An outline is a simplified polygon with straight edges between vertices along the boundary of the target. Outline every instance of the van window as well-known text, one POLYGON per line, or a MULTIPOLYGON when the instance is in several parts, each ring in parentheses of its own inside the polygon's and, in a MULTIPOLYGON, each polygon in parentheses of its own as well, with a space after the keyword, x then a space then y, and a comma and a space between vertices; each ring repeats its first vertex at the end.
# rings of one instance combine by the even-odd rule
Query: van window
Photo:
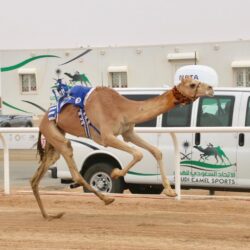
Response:
POLYGON ((183 106, 181 105, 180 105, 166 113, 163 114, 162 123, 162 127, 186 127, 190 126, 191 116, 192 104, 191 104, 183 106))
MULTIPOLYGON (((142 101, 143 101, 150 98, 156 97, 158 95, 140 95, 136 94, 138 95, 122 95, 125 97, 131 100, 142 101)), ((149 121, 144 122, 139 124, 136 124, 136 127, 156 127, 157 120, 157 116, 156 118, 149 121)))
POLYGON ((200 100, 199 104, 197 122, 197 126, 204 127, 208 127, 212 126, 216 127, 219 126, 231 126, 232 124, 232 118, 234 103, 234 97, 232 96, 216 96, 214 97, 201 97, 200 100))
POLYGON ((250 96, 248 99, 247 111, 246 114, 246 119, 245 126, 250 126, 250 96))

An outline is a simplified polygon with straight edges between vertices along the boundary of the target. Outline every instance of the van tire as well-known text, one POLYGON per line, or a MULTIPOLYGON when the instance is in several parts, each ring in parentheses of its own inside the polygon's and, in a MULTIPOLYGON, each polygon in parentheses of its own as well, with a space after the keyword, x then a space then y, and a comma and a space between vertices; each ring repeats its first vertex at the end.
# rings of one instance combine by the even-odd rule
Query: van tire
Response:
MULTIPOLYGON (((122 193, 124 190, 124 181, 122 177, 121 177, 117 179, 112 179, 111 177, 111 173, 114 168, 112 165, 104 162, 100 163, 96 163, 89 167, 83 175, 83 177, 91 186, 95 188, 99 191, 101 192, 114 193, 122 193)), ((84 192, 90 192, 90 191, 84 188, 83 187, 84 192)))
POLYGON ((163 190, 163 186, 161 185, 152 185, 136 184, 129 184, 129 189, 132 194, 160 194, 163 190))

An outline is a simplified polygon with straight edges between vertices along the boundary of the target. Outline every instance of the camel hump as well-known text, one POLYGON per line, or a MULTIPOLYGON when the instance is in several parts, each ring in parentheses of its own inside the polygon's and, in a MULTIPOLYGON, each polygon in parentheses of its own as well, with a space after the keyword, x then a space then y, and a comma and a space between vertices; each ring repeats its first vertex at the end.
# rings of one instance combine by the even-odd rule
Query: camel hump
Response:
POLYGON ((123 96, 115 90, 109 87, 96 87, 94 92, 99 100, 107 101, 109 100, 114 101, 121 102, 128 99, 123 96))
POLYGON ((95 91, 98 93, 102 94, 115 95, 120 95, 117 91, 109 87, 103 87, 99 86, 95 88, 95 91))

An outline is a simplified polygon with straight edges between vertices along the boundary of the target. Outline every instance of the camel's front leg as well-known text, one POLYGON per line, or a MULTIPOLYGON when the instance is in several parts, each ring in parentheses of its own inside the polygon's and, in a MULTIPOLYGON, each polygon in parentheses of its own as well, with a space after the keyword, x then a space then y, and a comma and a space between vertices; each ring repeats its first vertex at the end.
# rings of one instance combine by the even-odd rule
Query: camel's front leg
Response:
POLYGON ((172 188, 171 189, 170 183, 166 175, 163 162, 162 155, 161 151, 157 148, 145 141, 140 137, 132 130, 131 130, 124 134, 123 135, 124 140, 129 141, 136 145, 145 149, 149 151, 154 157, 156 159, 160 169, 161 179, 162 177, 162 183, 164 187, 164 191, 163 192, 167 195, 173 197, 177 196, 177 195, 172 188))
POLYGON ((111 175, 112 178, 118 178, 125 175, 129 170, 131 168, 139 161, 142 159, 143 155, 140 151, 130 146, 126 143, 125 142, 118 139, 115 136, 111 134, 106 134, 105 137, 102 137, 102 143, 104 146, 108 146, 130 153, 133 157, 132 161, 126 166, 122 169, 115 168, 112 172, 111 175))
MULTIPOLYGON (((86 182, 78 171, 77 167, 73 158, 73 150, 70 141, 65 138, 54 122, 51 122, 46 119, 44 119, 39 128, 43 127, 43 131, 41 131, 45 137, 47 142, 51 144, 65 159, 66 161, 72 176, 73 180, 80 185, 84 187, 90 191, 96 194, 106 205, 112 203, 114 200, 114 198, 109 197, 101 193, 96 190, 86 182)), ((45 155, 46 157, 46 152, 45 155)))

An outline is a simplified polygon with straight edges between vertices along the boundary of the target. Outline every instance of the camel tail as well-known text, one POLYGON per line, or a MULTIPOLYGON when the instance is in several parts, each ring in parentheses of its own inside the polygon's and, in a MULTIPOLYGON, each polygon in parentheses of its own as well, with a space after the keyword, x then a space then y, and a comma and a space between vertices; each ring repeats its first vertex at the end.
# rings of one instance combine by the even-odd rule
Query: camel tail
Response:
POLYGON ((45 151, 43 145, 42 147, 41 137, 42 135, 40 131, 39 132, 37 144, 37 155, 38 153, 40 157, 40 161, 42 161, 44 157, 45 151))

